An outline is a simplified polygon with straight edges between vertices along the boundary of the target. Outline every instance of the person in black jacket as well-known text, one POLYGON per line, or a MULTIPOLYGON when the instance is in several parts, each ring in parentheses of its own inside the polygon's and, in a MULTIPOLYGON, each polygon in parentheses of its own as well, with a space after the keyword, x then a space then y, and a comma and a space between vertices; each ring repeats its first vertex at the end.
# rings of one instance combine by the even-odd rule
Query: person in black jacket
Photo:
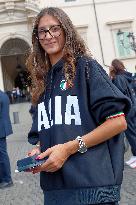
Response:
POLYGON ((127 72, 125 67, 123 63, 119 60, 118 59, 114 59, 111 64, 110 71, 110 77, 112 78, 112 82, 118 87, 123 94, 130 98, 132 105, 132 107, 127 118, 128 127, 126 131, 125 130, 126 136, 130 144, 132 153, 134 155, 125 163, 127 164, 131 166, 129 167, 136 168, 136 101, 135 97, 133 93, 133 89, 132 82, 133 78, 132 77, 132 73, 127 72))
POLYGON ((136 97, 136 73, 133 73, 133 82, 132 80, 133 92, 135 99, 136 97))
POLYGON ((13 184, 11 176, 11 173, 10 162, 7 150, 7 146, 6 137, 12 134, 12 128, 9 113, 9 99, 7 95, 7 94, 0 90, 0 189, 1 189, 12 186, 13 184))
POLYGON ((106 73, 97 61, 95 61, 89 53, 83 41, 76 30, 67 14, 59 8, 50 7, 42 10, 36 18, 34 25, 32 36, 32 49, 27 60, 27 67, 30 74, 32 85, 32 102, 34 107, 32 128, 28 134, 28 140, 31 144, 36 145, 29 153, 29 156, 39 154, 36 160, 47 157, 46 162, 40 166, 29 170, 34 174, 40 172, 40 181, 44 194, 44 203, 47 205, 85 205, 89 204, 108 205, 116 205, 120 199, 120 190, 122 181, 124 148, 122 132, 127 128, 125 117, 130 109, 130 100, 125 96, 114 86, 106 73))

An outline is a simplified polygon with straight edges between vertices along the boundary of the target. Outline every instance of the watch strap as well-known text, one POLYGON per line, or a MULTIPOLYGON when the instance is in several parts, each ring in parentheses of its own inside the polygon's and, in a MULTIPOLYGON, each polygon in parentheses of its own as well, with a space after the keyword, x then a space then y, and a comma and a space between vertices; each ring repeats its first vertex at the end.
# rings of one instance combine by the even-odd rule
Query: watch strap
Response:
POLYGON ((87 151, 87 147, 84 141, 83 141, 81 136, 77 136, 76 139, 77 139, 79 143, 79 147, 78 152, 83 153, 85 153, 87 151))

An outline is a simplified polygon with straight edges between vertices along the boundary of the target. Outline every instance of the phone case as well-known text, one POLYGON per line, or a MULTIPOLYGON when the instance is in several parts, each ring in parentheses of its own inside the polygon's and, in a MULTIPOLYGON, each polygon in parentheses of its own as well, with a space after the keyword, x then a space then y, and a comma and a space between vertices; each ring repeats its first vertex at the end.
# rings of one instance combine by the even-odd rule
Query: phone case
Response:
POLYGON ((28 169, 33 168, 37 166, 41 165, 47 160, 45 159, 34 159, 39 155, 33 155, 35 156, 27 157, 17 161, 17 169, 19 172, 24 171, 28 169))

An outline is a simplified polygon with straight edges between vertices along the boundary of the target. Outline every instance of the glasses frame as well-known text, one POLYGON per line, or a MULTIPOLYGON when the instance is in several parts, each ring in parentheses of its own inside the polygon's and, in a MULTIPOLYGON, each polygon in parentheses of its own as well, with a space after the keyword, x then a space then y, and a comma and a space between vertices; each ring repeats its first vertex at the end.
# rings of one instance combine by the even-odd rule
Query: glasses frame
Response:
POLYGON ((61 30, 62 26, 59 24, 55 25, 49 26, 51 27, 47 29, 43 28, 41 29, 44 33, 44 37, 43 38, 39 38, 38 34, 38 32, 39 34, 38 29, 33 29, 35 30, 34 34, 35 34, 37 39, 40 40, 44 40, 46 38, 46 34, 49 33, 52 38, 57 37, 59 37, 61 34, 61 30), (54 34, 53 36, 50 30, 55 26, 59 26, 60 28, 60 34, 56 36, 54 34))

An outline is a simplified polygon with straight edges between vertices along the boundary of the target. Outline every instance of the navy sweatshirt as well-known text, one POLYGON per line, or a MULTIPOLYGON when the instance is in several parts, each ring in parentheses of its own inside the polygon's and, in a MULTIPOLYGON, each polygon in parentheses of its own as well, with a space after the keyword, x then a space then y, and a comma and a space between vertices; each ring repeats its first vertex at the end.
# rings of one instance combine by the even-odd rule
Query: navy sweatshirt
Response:
MULTIPOLYGON (((40 141, 42 152, 51 147, 57 144, 61 144, 74 139, 78 136, 82 136, 88 133, 104 122, 107 116, 123 111, 124 113, 128 113, 130 106, 130 100, 125 96, 114 86, 106 73, 102 68, 95 60, 82 57, 77 60, 77 69, 72 88, 69 87, 65 79, 63 69, 64 62, 62 59, 53 66, 48 76, 47 89, 40 99, 33 115, 33 122, 32 127, 28 135, 28 140, 31 144, 35 144, 40 141)), ((120 197, 120 186, 122 182, 124 146, 123 141, 123 135, 120 134, 107 141, 93 147, 89 148, 87 152, 83 154, 79 153, 70 156, 61 169, 53 173, 41 172, 41 187, 45 192, 47 205, 71 205, 94 204, 118 201, 120 197)))

